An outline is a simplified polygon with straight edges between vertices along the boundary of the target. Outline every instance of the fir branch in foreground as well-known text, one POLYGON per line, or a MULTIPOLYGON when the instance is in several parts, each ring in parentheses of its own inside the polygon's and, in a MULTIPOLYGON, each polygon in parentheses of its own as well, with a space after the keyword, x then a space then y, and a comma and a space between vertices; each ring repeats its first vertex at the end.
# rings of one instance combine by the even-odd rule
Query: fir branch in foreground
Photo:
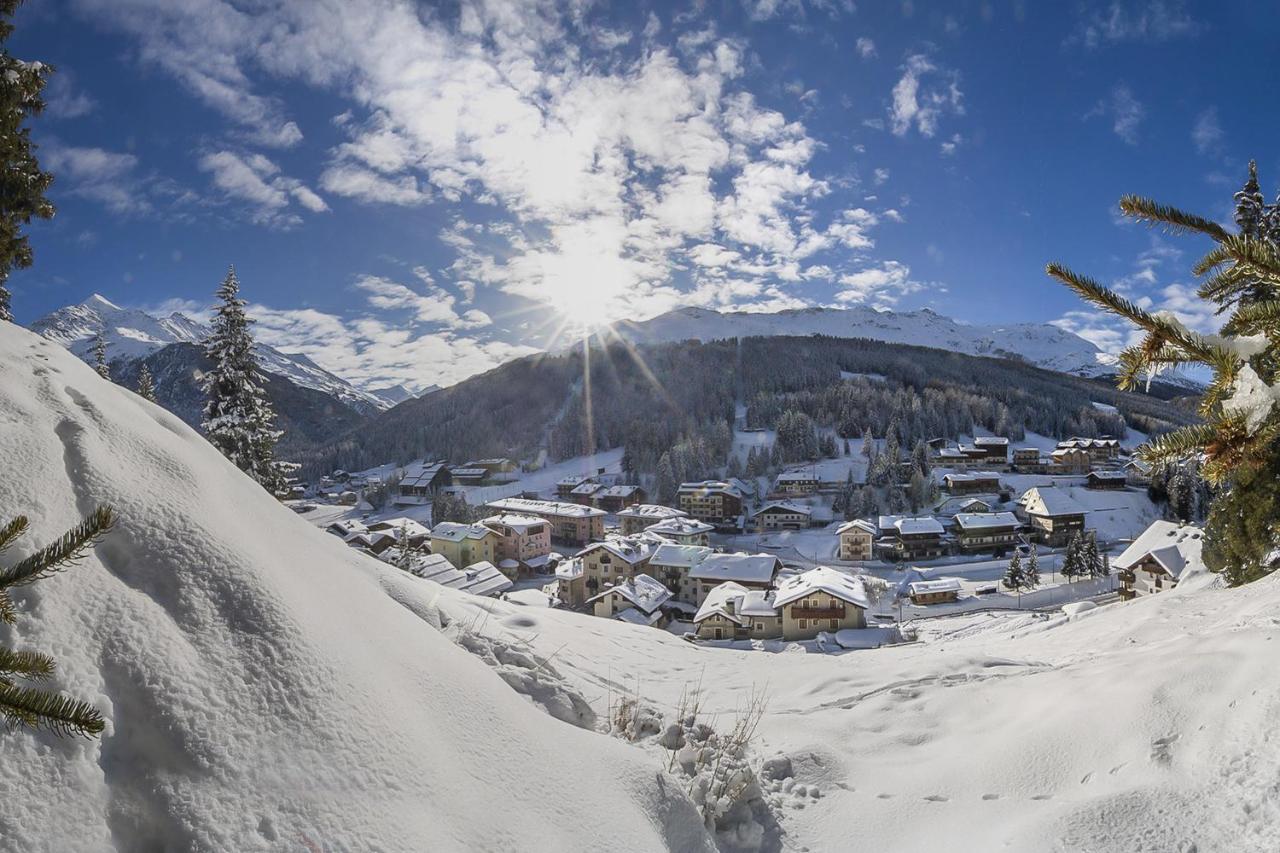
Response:
POLYGON ((68 566, 82 557, 85 550, 93 545, 114 523, 114 512, 110 506, 101 506, 61 537, 13 566, 0 571, 0 589, 33 582, 68 566))
POLYGON ((103 718, 96 708, 86 703, 55 693, 35 688, 24 688, 11 685, 0 685, 0 712, 12 727, 23 726, 46 729, 60 735, 78 735, 93 736, 101 733, 105 724, 103 718))
POLYGON ((1120 201, 1120 209, 1126 216, 1153 224, 1160 223, 1173 233, 1203 233, 1218 241, 1222 241, 1231 235, 1217 223, 1172 207, 1160 204, 1150 199, 1134 195, 1125 195, 1120 201))
POLYGON ((9 545, 26 531, 28 527, 28 519, 24 516, 19 516, 0 528, 0 551, 4 551, 9 545))

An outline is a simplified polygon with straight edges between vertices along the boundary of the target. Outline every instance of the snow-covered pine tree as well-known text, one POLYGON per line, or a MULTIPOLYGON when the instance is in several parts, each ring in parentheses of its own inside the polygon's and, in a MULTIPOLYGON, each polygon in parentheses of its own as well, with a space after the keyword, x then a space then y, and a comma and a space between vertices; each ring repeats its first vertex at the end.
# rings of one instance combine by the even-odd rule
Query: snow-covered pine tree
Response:
POLYGON ((1024 583, 1028 589, 1034 589, 1040 585, 1041 581, 1038 565, 1038 558, 1036 550, 1033 545, 1031 549, 1027 564, 1024 570, 1024 583))
POLYGON ((1060 573, 1070 582, 1081 574, 1081 562, 1082 540, 1078 530, 1071 537, 1064 555, 1060 573))
POLYGON ((1254 239, 1265 236, 1265 225, 1268 214, 1268 210, 1257 176, 1256 161, 1251 160, 1248 167, 1249 175, 1244 187, 1234 195, 1235 206, 1234 219, 1240 235, 1254 239))
POLYGON ((1167 485, 1168 503, 1168 512, 1173 519, 1182 522, 1188 522, 1192 517, 1194 512, 1195 492, 1191 477, 1184 465, 1179 464, 1175 467, 1167 485))
POLYGON ((145 399, 151 402, 156 402, 154 381, 149 369, 145 363, 140 368, 138 376, 137 393, 145 399))
POLYGON ((928 477, 931 473, 931 465, 928 446, 923 439, 919 439, 916 443, 913 449, 912 456, 913 465, 923 476, 928 477))
MULTIPOLYGON (((39 688, 21 686, 16 679, 42 681, 52 676, 56 665, 52 657, 33 651, 15 651, 0 645, 0 716, 10 724, 48 729, 60 735, 73 734, 96 735, 102 731, 105 723, 99 712, 89 704, 69 698, 60 693, 39 688)), ((8 589, 37 581, 72 564, 110 528, 114 520, 112 508, 103 505, 57 540, 7 568, 0 569, 0 622, 15 623, 17 614, 8 589)), ((0 526, 0 553, 6 549, 28 529, 28 520, 20 516, 0 526)))
MULTIPOLYGON (((1236 204, 1242 231, 1233 234, 1219 223, 1142 198, 1127 195, 1120 201, 1121 212, 1136 219, 1163 225, 1172 232, 1205 234, 1217 244, 1192 269, 1204 278, 1197 295, 1227 319, 1218 335, 1205 335, 1192 331, 1169 312, 1151 312, 1093 280, 1053 262, 1046 271, 1091 303, 1133 322, 1147 334, 1141 342, 1123 351, 1119 359, 1119 387, 1129 390, 1164 369, 1193 364, 1207 365, 1214 376, 1198 407, 1203 422, 1158 436, 1139 448, 1140 457, 1151 464, 1201 458, 1204 479, 1222 487, 1210 511, 1206 528, 1204 557, 1209 569, 1226 573, 1231 583, 1242 583, 1268 573, 1276 567, 1268 557, 1280 542, 1280 413, 1275 404, 1280 395, 1280 235, 1268 225, 1261 234, 1248 233, 1256 221, 1257 194, 1254 169, 1236 204)), ((1272 206, 1263 215, 1268 222, 1280 215, 1272 206)))
POLYGON ((202 425, 210 442, 238 467, 274 495, 282 494, 285 486, 284 467, 274 459, 274 447, 281 433, 274 428, 275 415, 259 382, 259 372, 244 302, 239 295, 239 283, 232 266, 216 293, 221 303, 215 311, 211 334, 205 345, 207 355, 213 363, 205 378, 206 403, 202 425))
POLYGON ((0 49, 0 322, 12 322, 11 297, 6 283, 12 270, 30 267, 33 257, 28 238, 21 230, 33 217, 47 219, 54 215, 54 205, 44 196, 52 181, 52 175, 42 170, 35 156, 36 146, 31 142, 29 128, 24 127, 27 118, 39 114, 44 108, 42 93, 46 78, 54 69, 44 63, 22 61, 10 55, 6 44, 14 29, 12 19, 22 0, 0 0, 0 49))
POLYGON ((1018 590, 1025 584, 1025 576, 1022 568, 1020 554, 1015 550, 1011 558, 1003 580, 1005 587, 1011 590, 1018 590))
POLYGON ((106 346, 103 338, 100 334, 95 340, 93 351, 94 361, 94 369, 103 379, 111 380, 109 366, 106 359, 106 346))
POLYGON ((862 454, 867 460, 869 465, 875 458, 877 454, 877 447, 870 426, 867 426, 864 430, 862 438, 862 445, 861 450, 862 454))
POLYGON ((1080 575, 1087 577, 1095 577, 1101 574, 1102 560, 1097 546, 1096 531, 1088 531, 1084 537, 1080 553, 1080 575))

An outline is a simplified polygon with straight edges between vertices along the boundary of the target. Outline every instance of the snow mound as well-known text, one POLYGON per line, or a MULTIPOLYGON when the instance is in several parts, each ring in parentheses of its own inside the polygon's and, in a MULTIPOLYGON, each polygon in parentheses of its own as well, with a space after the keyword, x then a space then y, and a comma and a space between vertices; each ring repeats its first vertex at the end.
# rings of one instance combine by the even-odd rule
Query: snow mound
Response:
MULTIPOLYGON (((33 531, 9 557, 24 555, 100 503, 114 504, 121 521, 82 565, 23 590, 18 624, 2 636, 9 644, 53 652, 60 665, 56 686, 98 705, 108 720, 101 740, 62 740, 27 731, 0 734, 0 851, 276 850, 712 850, 698 813, 645 754, 621 742, 556 720, 510 688, 498 673, 443 634, 442 609, 458 595, 351 551, 268 497, 177 418, 102 379, 62 347, 12 325, 0 326, 0 515, 27 514, 33 531)), ((506 665, 521 670, 523 661, 506 649, 506 665)), ((553 690, 536 678, 529 686, 553 690)))

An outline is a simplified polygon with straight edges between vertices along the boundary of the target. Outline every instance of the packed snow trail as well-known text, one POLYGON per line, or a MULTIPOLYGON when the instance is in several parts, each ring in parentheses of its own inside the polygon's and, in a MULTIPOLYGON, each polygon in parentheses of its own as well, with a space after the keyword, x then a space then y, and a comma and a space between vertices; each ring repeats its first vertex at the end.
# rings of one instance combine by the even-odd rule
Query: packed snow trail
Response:
POLYGON ((448 592, 356 553, 280 506, 176 417, 101 378, 60 346, 5 323, 0 333, 0 516, 28 515, 32 532, 6 558, 18 558, 67 528, 91 507, 109 502, 121 520, 83 564, 20 591, 18 624, 2 634, 6 643, 51 652, 60 664, 55 686, 96 704, 108 719, 101 740, 67 740, 27 731, 0 734, 0 851, 82 851, 435 850, 710 850, 710 842, 692 805, 644 752, 553 718, 507 686, 494 671, 439 631, 435 600, 448 592))

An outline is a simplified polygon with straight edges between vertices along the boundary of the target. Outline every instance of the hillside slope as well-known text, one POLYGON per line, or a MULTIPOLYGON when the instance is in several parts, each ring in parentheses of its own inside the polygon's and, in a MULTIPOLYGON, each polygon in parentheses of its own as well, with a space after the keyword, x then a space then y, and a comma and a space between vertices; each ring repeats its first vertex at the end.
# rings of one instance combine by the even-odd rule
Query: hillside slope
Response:
POLYGON ((61 665, 55 686, 96 703, 109 721, 100 740, 63 740, 22 731, 0 736, 0 851, 129 852, 149 850, 700 850, 708 844, 696 812, 640 751, 558 721, 538 710, 434 626, 435 602, 452 594, 349 550, 272 500, 173 415, 104 380, 63 348, 7 323, 0 333, 0 460, 0 510, 29 515, 32 531, 7 558, 21 557, 102 502, 117 507, 118 527, 78 567, 22 590, 18 624, 4 633, 7 643, 53 652, 61 665))

